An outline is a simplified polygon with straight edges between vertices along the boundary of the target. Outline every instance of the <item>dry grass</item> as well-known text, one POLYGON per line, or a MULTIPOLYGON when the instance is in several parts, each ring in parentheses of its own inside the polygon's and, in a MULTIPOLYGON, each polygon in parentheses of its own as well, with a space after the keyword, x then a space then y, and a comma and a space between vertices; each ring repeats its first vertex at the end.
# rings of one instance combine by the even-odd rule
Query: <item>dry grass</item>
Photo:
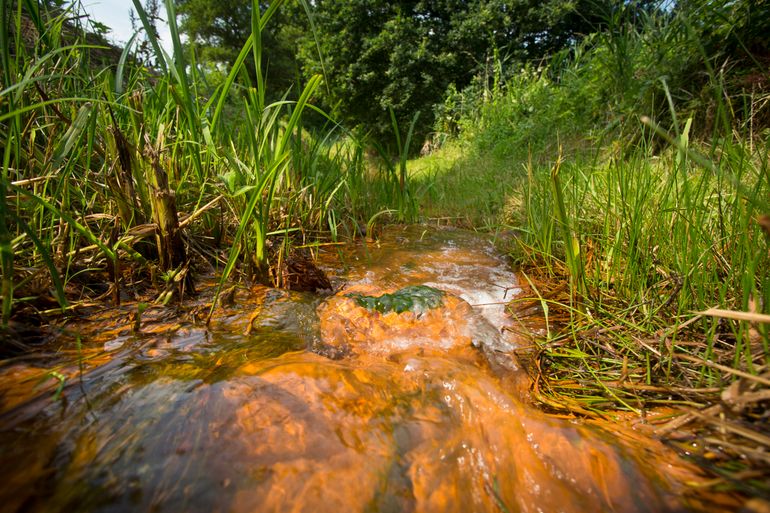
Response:
POLYGON ((532 379, 531 398, 549 412, 592 418, 611 418, 621 411, 629 411, 653 425, 653 433, 715 477, 709 484, 715 489, 736 491, 749 497, 770 498, 770 369, 764 362, 763 339, 758 330, 752 326, 753 340, 748 350, 754 355, 751 366, 736 352, 731 324, 740 321, 765 321, 764 316, 745 312, 711 310, 693 314, 677 326, 654 333, 646 333, 623 323, 611 324, 578 314, 571 303, 566 282, 537 280, 528 274, 521 282, 530 284, 509 306, 518 323, 517 331, 532 342, 517 355, 532 379), (715 334, 710 345, 707 334, 697 331, 698 321, 706 315, 723 318, 722 332, 715 334), (665 415, 648 415, 665 410, 665 415))

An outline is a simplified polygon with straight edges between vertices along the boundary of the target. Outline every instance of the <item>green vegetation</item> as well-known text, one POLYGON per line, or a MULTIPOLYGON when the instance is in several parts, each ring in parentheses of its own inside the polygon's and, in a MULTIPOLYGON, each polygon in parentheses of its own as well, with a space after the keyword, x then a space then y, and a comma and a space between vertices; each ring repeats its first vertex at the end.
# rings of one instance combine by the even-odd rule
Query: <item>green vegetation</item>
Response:
MULTIPOLYGON (((760 122, 766 115, 767 90, 747 89, 740 79, 712 71, 725 59, 740 63, 739 56, 704 53, 704 35, 693 30, 695 12, 683 9, 675 13, 648 15, 631 28, 617 12, 606 26, 614 35, 598 33, 536 70, 527 65, 509 72, 499 62, 493 87, 480 91, 472 88, 448 98, 442 110, 460 134, 434 155, 413 163, 416 181, 431 181, 431 193, 424 199, 436 216, 457 214, 458 198, 467 194, 489 210, 464 213, 473 223, 503 224, 513 231, 512 254, 525 269, 536 271, 539 278, 568 277, 573 322, 609 323, 650 335, 664 329, 675 335, 677 323, 711 307, 760 312, 768 300, 768 247, 761 220, 768 212, 768 128, 760 122), (661 54, 660 43, 674 38, 680 51, 661 54), (646 79, 630 81, 616 75, 619 68, 646 79), (668 82, 691 85, 673 92, 668 82), (622 55, 613 55, 614 48, 627 48, 622 55), (493 180, 498 186, 483 188, 493 180)), ((715 337, 729 335, 736 345, 735 364, 761 368, 769 355, 766 337, 750 352, 746 339, 750 327, 704 316, 697 325, 710 338, 697 354, 710 359, 715 337)), ((673 377, 672 353, 657 346, 653 355, 662 361, 644 368, 644 381, 673 377)), ((710 386, 720 377, 706 368, 697 379, 710 386)), ((619 366, 625 356, 622 352, 613 361, 619 366)), ((586 346, 584 358, 594 357, 586 346)))
POLYGON ((713 459, 701 461, 737 488, 767 494, 766 423, 770 354, 766 314, 770 298, 770 259, 768 243, 770 129, 768 125, 770 82, 765 72, 770 50, 755 34, 770 21, 751 1, 728 4, 681 3, 671 12, 638 11, 630 3, 607 13, 604 29, 538 66, 498 63, 493 78, 448 96, 438 109, 437 128, 456 134, 434 155, 412 163, 416 180, 432 184, 423 201, 434 218, 458 218, 497 229, 520 270, 526 293, 510 305, 525 334, 532 323, 543 325, 546 336, 534 338, 526 359, 535 382, 534 397, 550 409, 594 417, 619 408, 639 413, 660 405, 705 408, 662 428, 665 433, 697 420, 713 459), (739 471, 752 475, 750 483, 742 483, 739 471), (727 26, 744 26, 745 32, 729 31, 727 26))
MULTIPOLYGON (((403 124, 421 112, 415 131, 419 140, 427 138, 433 124, 433 105, 440 102, 448 88, 463 88, 470 83, 477 71, 489 70, 494 55, 503 55, 520 60, 537 59, 562 48, 575 37, 592 32, 597 21, 596 4, 591 1, 476 0, 410 1, 376 0, 326 0, 309 3, 288 2, 264 34, 266 76, 273 83, 288 85, 299 75, 305 80, 317 74, 323 75, 327 81, 318 93, 319 102, 325 109, 350 127, 374 134, 375 139, 390 150, 395 149, 390 112, 403 124)), ((233 62, 251 31, 249 26, 250 4, 240 1, 177 0, 183 26, 200 49, 201 62, 233 62)))
POLYGON ((358 305, 369 310, 376 310, 377 312, 384 313, 394 312, 398 314, 403 313, 408 311, 416 314, 420 314, 428 310, 437 308, 443 306, 443 300, 444 292, 428 286, 421 285, 405 287, 390 294, 384 294, 380 296, 371 296, 355 293, 347 294, 346 297, 352 298, 358 305))
POLYGON ((0 41, 3 87, 0 93, 0 135, 3 151, 0 212, 0 250, 2 254, 2 322, 6 326, 12 316, 38 326, 44 316, 104 297, 119 303, 122 296, 154 294, 163 303, 192 291, 191 268, 220 275, 223 283, 233 272, 265 282, 280 283, 282 256, 294 243, 307 245, 346 234, 353 237, 378 214, 386 212, 402 189, 399 178, 366 163, 366 142, 349 134, 311 103, 322 82, 321 76, 310 77, 289 101, 286 92, 269 92, 263 66, 262 34, 284 2, 273 2, 265 11, 252 10, 251 33, 230 70, 210 74, 197 65, 196 52, 185 52, 176 23, 175 3, 166 3, 166 17, 171 20, 173 56, 164 56, 156 37, 152 17, 134 2, 158 67, 152 71, 131 57, 137 36, 120 53, 93 38, 71 22, 73 12, 32 2, 1 1, 2 26, 0 41), (312 107, 314 115, 327 121, 321 129, 306 129, 303 120, 312 107), (254 75, 242 72, 249 61, 254 75), (103 61, 118 63, 105 68, 103 61))
MULTIPOLYGON (((252 2, 239 0, 224 0, 213 2, 209 0, 175 0, 180 20, 180 30, 187 35, 189 50, 195 49, 199 65, 213 72, 223 63, 231 69, 235 64, 242 48, 252 33, 251 20, 252 2)), ((263 50, 261 64, 264 79, 269 85, 267 93, 269 99, 278 100, 287 92, 295 99, 298 91, 290 91, 300 73, 300 64, 297 58, 296 40, 299 32, 305 27, 307 17, 303 11, 302 2, 283 2, 283 6, 274 13, 270 23, 265 26, 261 32, 263 50)), ((252 79, 256 79, 256 71, 253 60, 249 59, 243 64, 252 79)), ((263 13, 268 6, 269 2, 260 2, 263 13)), ((314 74, 309 74, 306 78, 311 78, 314 74)))

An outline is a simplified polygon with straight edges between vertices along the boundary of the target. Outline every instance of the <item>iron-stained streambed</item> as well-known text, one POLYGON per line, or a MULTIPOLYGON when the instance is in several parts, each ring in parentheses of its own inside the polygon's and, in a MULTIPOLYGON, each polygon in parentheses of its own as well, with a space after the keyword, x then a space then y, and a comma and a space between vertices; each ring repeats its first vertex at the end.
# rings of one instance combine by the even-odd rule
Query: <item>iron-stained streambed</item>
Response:
POLYGON ((207 326, 201 320, 209 295, 181 310, 151 308, 142 318, 142 331, 134 333, 136 305, 106 310, 64 330, 58 354, 3 362, 0 374, 0 498, 3 511, 86 512, 151 511, 155 512, 350 511, 630 512, 703 511, 733 507, 727 498, 702 497, 685 483, 699 479, 692 469, 663 445, 636 434, 544 414, 525 402, 527 380, 513 356, 518 342, 504 328, 509 322, 503 305, 516 291, 516 275, 483 237, 465 231, 393 227, 377 243, 326 249, 322 260, 342 288, 333 298, 261 288, 240 289, 207 326), (351 298, 399 298, 398 290, 417 285, 440 291, 447 300, 434 310, 404 313, 356 310, 351 298))

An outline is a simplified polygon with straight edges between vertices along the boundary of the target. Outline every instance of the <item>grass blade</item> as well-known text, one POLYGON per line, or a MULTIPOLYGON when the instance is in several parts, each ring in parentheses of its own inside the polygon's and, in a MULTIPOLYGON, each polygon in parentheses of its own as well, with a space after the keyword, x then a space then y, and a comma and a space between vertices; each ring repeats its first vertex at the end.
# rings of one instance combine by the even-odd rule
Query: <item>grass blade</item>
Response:
MULTIPOLYGON (((163 74, 167 74, 167 65, 165 57, 159 42, 153 29, 153 25, 150 21, 146 12, 141 4, 140 0, 132 0, 135 9, 141 21, 145 31, 145 33, 153 48, 156 58, 156 65, 160 67, 163 74)), ((170 25, 171 20, 169 20, 170 25)))

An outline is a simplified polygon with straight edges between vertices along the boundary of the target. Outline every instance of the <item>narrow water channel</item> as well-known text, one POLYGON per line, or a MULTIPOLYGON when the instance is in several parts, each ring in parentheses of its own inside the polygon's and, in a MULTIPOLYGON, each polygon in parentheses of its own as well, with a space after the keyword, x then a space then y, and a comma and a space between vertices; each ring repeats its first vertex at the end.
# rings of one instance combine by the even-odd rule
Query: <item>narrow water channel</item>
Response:
POLYGON ((695 478, 692 470, 662 445, 639 436, 544 414, 526 403, 527 380, 513 356, 517 342, 504 327, 509 323, 503 305, 516 291, 516 277, 485 238, 465 231, 390 228, 377 243, 326 249, 321 260, 341 290, 333 297, 256 288, 238 290, 207 328, 201 320, 209 295, 180 310, 150 308, 141 318, 141 331, 131 331, 137 320, 135 304, 96 313, 61 332, 58 354, 6 361, 0 372, 0 511, 81 512, 361 512, 365 511, 470 512, 631 512, 710 511, 722 509, 684 484, 695 478), (352 303, 354 297, 381 297, 418 284, 440 292, 441 306, 401 314, 365 310, 352 303))

